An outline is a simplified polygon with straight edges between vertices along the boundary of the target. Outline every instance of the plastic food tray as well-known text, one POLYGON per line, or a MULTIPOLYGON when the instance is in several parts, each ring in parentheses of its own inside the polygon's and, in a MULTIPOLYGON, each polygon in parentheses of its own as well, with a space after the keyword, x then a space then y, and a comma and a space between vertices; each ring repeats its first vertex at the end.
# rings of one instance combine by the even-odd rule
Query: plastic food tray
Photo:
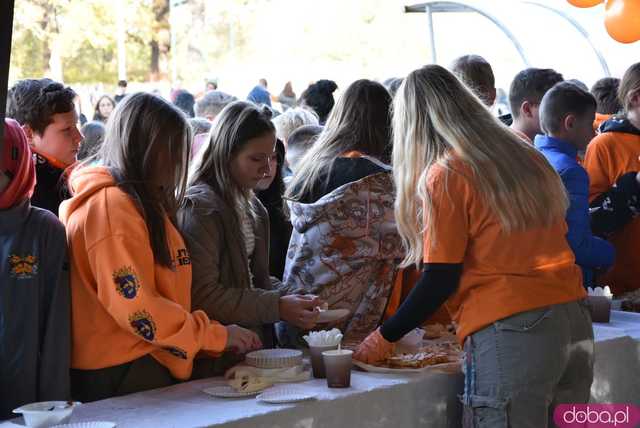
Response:
POLYGON ((266 369, 272 369, 293 367, 298 365, 302 365, 302 351, 291 349, 263 349, 246 354, 245 361, 246 364, 257 368, 266 369))

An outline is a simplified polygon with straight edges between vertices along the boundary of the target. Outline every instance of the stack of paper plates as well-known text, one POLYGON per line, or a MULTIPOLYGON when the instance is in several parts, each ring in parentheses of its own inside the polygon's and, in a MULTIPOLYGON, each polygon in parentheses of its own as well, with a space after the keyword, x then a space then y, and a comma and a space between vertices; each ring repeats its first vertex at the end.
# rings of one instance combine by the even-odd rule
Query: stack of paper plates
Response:
POLYGON ((291 349, 263 349, 246 354, 245 361, 246 364, 257 368, 266 369, 272 369, 294 367, 302 364, 302 351, 291 349))

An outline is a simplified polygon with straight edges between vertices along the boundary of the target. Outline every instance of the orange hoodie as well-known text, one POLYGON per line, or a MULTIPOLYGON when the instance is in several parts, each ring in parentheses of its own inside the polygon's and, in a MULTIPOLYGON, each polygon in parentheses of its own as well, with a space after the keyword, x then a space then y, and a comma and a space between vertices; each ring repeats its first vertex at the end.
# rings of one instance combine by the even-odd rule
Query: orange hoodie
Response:
POLYGON ((183 239, 167 218, 165 222, 171 253, 174 257, 175 266, 172 270, 155 263, 145 222, 131 198, 116 186, 111 175, 105 167, 86 167, 72 174, 70 181, 74 196, 60 206, 60 218, 65 225, 70 252, 71 270, 73 348, 71 367, 78 369, 98 369, 126 363, 148 354, 170 370, 173 376, 179 379, 187 379, 191 374, 194 356, 201 350, 216 354, 223 351, 227 341, 227 329, 215 321, 211 321, 203 311, 190 312, 191 264, 183 239))
MULTIPOLYGON (((594 138, 587 147, 584 166, 588 173, 590 181, 589 198, 590 202, 611 188, 622 175, 631 172, 640 171, 640 130, 632 126, 626 120, 612 119, 602 125, 602 133, 594 138)), ((638 244, 640 237, 640 217, 635 217, 620 230, 614 233, 609 239, 614 245, 616 250, 616 259, 613 268, 604 275, 598 278, 600 284, 611 286, 612 291, 616 295, 635 290, 640 287, 640 255, 638 251, 638 244)))

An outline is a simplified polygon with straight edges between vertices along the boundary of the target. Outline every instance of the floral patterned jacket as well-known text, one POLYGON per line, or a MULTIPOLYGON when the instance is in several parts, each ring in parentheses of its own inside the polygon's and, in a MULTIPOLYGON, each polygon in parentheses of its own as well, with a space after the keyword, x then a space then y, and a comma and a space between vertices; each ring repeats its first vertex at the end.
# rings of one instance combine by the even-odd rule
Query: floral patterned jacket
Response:
MULTIPOLYGON (((398 265, 404 254, 394 218, 394 191, 391 171, 370 175, 362 179, 342 186, 313 203, 307 204, 293 202, 290 207, 293 231, 288 251, 283 281, 283 288, 316 294, 329 303, 329 309, 344 308, 350 310, 350 315, 332 325, 341 329, 346 343, 362 339, 379 325, 386 307, 398 269, 398 265)), ((279 325, 279 338, 284 329, 288 330, 287 335, 292 338, 292 326, 279 325)))

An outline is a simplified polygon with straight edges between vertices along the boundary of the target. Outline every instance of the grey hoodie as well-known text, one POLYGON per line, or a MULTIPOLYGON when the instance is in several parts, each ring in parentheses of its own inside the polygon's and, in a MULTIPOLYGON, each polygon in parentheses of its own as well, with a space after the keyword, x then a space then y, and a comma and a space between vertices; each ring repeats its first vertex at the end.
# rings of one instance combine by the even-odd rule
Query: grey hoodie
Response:
POLYGON ((56 216, 48 211, 31 206, 28 199, 9 209, 0 211, 0 419, 10 417, 12 409, 31 402, 54 400, 67 400, 69 396, 70 328, 70 296, 68 274, 66 238, 64 228, 56 216))

